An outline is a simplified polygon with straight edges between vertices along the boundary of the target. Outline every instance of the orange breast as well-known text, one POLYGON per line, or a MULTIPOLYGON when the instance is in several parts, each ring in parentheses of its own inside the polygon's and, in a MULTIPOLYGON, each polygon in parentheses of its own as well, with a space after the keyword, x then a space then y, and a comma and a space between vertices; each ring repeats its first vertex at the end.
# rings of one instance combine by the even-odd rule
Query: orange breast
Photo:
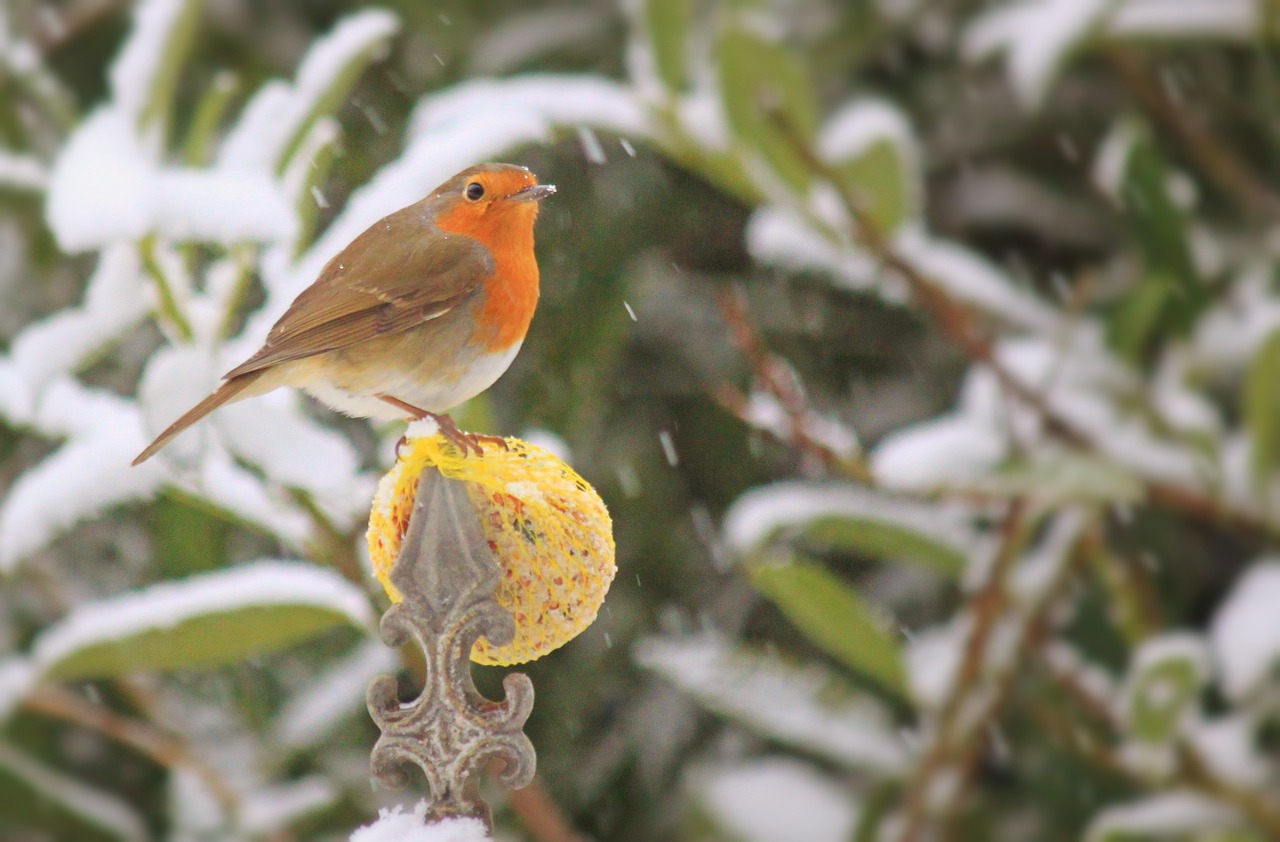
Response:
POLYGON ((480 338, 488 352, 501 352, 524 338, 537 305, 539 294, 539 273, 534 250, 533 229, 538 207, 535 202, 522 202, 505 207, 495 206, 485 213, 475 213, 472 207, 460 205, 438 216, 435 224, 442 230, 463 235, 479 241, 494 257, 495 272, 484 280, 487 295, 475 314, 481 332, 480 338))

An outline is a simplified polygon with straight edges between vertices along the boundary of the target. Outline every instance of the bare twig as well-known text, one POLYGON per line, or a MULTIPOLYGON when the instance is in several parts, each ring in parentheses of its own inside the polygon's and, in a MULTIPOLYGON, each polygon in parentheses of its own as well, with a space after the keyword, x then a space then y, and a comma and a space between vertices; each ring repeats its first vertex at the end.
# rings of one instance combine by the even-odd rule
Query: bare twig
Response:
MULTIPOLYGON (((782 440, 827 469, 842 471, 865 483, 872 483, 871 471, 860 461, 838 453, 813 433, 812 420, 814 413, 791 365, 784 359, 769 349, 750 315, 745 293, 736 285, 717 289, 716 298, 733 342, 750 364, 756 380, 776 401, 786 415, 788 436, 782 440)), ((726 383, 714 392, 718 402, 745 422, 754 425, 747 411, 747 398, 726 383)))

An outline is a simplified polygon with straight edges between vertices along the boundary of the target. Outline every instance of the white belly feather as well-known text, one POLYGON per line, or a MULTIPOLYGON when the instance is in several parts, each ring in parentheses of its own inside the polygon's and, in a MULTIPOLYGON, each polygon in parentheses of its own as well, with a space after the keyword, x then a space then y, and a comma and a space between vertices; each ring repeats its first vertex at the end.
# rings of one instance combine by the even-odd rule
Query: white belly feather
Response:
POLYGON ((458 379, 423 382, 422 372, 385 372, 380 380, 378 393, 355 393, 338 387, 330 382, 309 381, 303 388, 309 394, 335 410, 354 417, 365 417, 383 420, 406 420, 406 411, 378 398, 377 394, 385 394, 433 413, 444 413, 489 388, 507 369, 517 354, 522 343, 518 341, 503 353, 483 354, 463 369, 458 379))

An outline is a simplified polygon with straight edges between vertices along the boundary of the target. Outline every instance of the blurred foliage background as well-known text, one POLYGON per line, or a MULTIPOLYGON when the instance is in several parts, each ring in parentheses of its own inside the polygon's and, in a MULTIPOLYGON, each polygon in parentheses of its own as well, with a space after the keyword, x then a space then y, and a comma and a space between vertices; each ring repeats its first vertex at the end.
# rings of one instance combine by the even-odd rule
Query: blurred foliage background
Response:
MULTIPOLYGON (((1280 403, 1275 5, 1267 0, 874 0, 634 0, 615 2, 153 2, 8 0, 0 12, 0 650, 0 712, 0 835, 10 839, 338 839, 408 795, 369 791, 366 755, 377 733, 362 709, 368 676, 396 668, 359 610, 325 596, 201 603, 177 622, 114 596, 129 589, 169 606, 224 569, 272 576, 269 558, 304 559, 317 590, 386 607, 362 567, 363 501, 399 435, 286 396, 239 423, 263 440, 256 449, 228 425, 214 444, 131 474, 126 461, 186 397, 156 398, 180 376, 195 397, 260 339, 252 317, 291 297, 336 247, 316 238, 346 220, 348 234, 428 190, 475 154, 524 164, 560 189, 538 222, 543 297, 525 348, 500 383, 456 414, 470 429, 556 439, 611 507, 620 571, 598 622, 572 644, 527 668, 539 695, 530 723, 544 800, 491 793, 502 838, 568 839, 556 824, 605 840, 1280 839, 1278 692, 1280 403), (264 171, 293 228, 232 236, 226 222, 156 220, 104 234, 56 209, 81 204, 95 224, 111 219, 119 182, 85 183, 112 163, 91 116, 125 112, 133 149, 156 172, 181 165, 225 178, 233 138, 268 85, 295 78, 301 111, 277 105, 276 118, 300 138, 264 171), (351 48, 303 83, 306 56, 352 20, 351 48), (324 446, 290 461, 291 429, 324 446), (231 330, 209 334, 198 317, 212 307, 231 330), (114 78, 132 43, 143 61, 114 78)), ((478 680, 494 694, 504 671, 484 668, 478 680)))

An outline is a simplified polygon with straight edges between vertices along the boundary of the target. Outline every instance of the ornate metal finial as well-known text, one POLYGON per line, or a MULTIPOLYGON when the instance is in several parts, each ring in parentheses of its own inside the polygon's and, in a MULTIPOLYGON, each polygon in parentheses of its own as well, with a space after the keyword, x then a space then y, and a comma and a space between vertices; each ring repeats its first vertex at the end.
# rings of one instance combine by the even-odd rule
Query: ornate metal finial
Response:
POLYGON ((477 692, 470 670, 471 649, 480 635, 496 646, 508 645, 516 635, 513 617, 492 598, 501 575, 464 484, 428 467, 419 480, 413 514, 389 577, 404 597, 381 618, 382 637, 389 646, 399 646, 412 637, 425 654, 425 681, 420 695, 410 703, 399 702, 396 678, 384 674, 371 681, 367 695, 368 710, 382 732, 370 756, 374 776, 389 787, 402 788, 410 782, 406 767, 414 763, 426 773, 432 796, 429 817, 476 816, 490 822, 489 809, 477 791, 481 773, 493 758, 504 760, 501 781, 514 790, 530 784, 537 764, 534 748, 522 729, 533 707, 533 686, 527 676, 513 672, 504 679, 505 700, 495 703, 477 692))

